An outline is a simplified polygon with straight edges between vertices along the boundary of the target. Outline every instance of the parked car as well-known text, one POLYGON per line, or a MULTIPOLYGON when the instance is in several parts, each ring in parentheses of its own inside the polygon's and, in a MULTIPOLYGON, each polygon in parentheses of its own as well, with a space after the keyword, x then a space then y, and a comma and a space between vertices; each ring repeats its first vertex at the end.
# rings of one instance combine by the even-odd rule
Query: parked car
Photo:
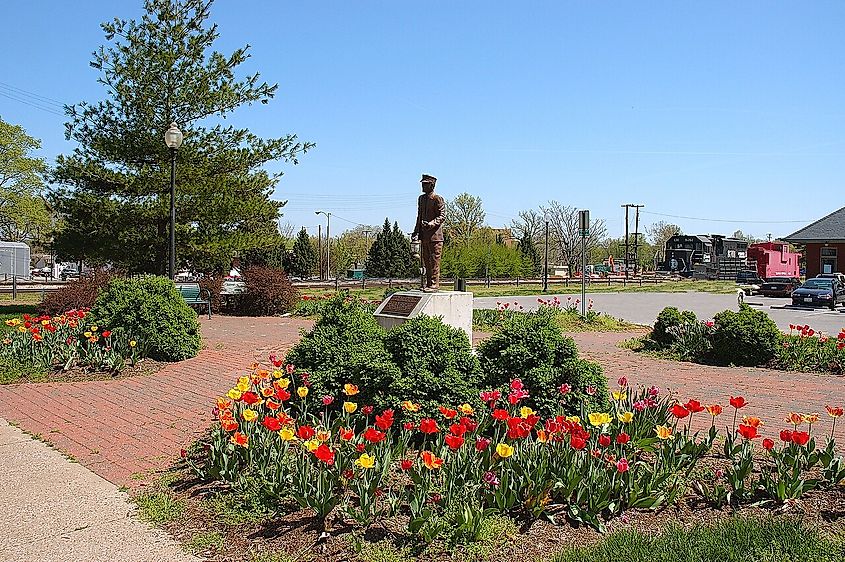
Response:
POLYGON ((838 302, 845 303, 845 286, 838 279, 832 278, 813 278, 806 281, 803 285, 792 292, 791 296, 793 305, 798 306, 826 306, 833 310, 838 302))
POLYGON ((80 273, 79 269, 73 266, 66 266, 61 270, 60 277, 64 281, 71 279, 76 279, 80 278, 80 273))
POLYGON ((736 283, 740 285, 740 289, 747 295, 752 295, 758 293, 762 284, 765 282, 761 279, 756 271, 749 270, 745 271, 738 271, 736 277, 736 283))
POLYGON ((845 285, 845 274, 841 273, 824 273, 816 276, 816 278, 825 279, 837 279, 841 284, 845 285))
POLYGON ((760 287, 760 294, 769 297, 790 297, 793 291, 798 288, 801 284, 800 280, 796 278, 784 277, 770 277, 760 287))

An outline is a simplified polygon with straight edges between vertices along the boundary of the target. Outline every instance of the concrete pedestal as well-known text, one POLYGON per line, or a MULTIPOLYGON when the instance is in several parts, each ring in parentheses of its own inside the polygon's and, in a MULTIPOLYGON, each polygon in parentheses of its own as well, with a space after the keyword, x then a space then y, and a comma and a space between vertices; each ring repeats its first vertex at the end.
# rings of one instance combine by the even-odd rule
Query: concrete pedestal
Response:
POLYGON ((374 315, 379 325, 386 329, 399 325, 414 317, 421 315, 440 317, 445 324, 463 330, 472 344, 473 294, 469 292, 441 291, 434 293, 428 293, 417 290, 394 293, 384 300, 375 311, 374 315))

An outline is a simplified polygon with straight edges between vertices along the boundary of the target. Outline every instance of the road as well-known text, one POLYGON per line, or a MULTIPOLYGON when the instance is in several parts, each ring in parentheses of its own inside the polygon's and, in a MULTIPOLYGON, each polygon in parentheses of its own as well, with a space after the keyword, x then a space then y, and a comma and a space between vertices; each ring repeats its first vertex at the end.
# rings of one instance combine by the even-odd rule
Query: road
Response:
MULTIPOLYGON (((652 325, 659 313, 665 306, 674 306, 682 310, 693 310, 700 319, 712 318, 716 313, 728 309, 737 310, 737 300, 735 295, 716 294, 701 292, 669 293, 647 293, 622 292, 618 293, 588 293, 587 297, 593 301, 593 309, 637 324, 652 325)), ((778 325, 783 331, 788 332, 790 324, 808 325, 817 331, 835 335, 845 326, 845 309, 837 308, 835 312, 828 309, 797 309, 783 308, 790 300, 757 296, 745 297, 745 302, 755 308, 765 311, 778 325)), ((474 309, 496 308, 498 302, 518 303, 529 310, 539 307, 538 298, 551 299, 556 295, 499 297, 479 297, 474 299, 474 309)), ((581 295, 557 295, 563 303, 575 302, 581 295)))

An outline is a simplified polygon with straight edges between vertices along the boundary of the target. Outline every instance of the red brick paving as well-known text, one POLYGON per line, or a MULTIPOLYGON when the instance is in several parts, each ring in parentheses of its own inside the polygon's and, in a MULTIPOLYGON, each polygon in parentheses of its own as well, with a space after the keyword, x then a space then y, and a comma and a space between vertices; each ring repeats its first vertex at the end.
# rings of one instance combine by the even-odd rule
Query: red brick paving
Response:
MULTIPOLYGON (((236 318, 219 316, 202 322, 205 347, 196 358, 167 366, 156 374, 110 381, 9 385, 0 387, 0 417, 20 425, 22 429, 41 436, 101 476, 117 484, 131 486, 139 483, 131 475, 164 469, 210 424, 213 399, 229 389, 235 376, 254 361, 265 359, 270 352, 282 353, 298 340, 300 329, 309 327, 312 322, 295 318, 236 318)), ((612 385, 620 375, 626 375, 632 384, 657 385, 677 392, 682 399, 697 398, 703 403, 719 402, 726 407, 721 424, 729 424, 732 411, 727 405, 729 395, 743 395, 750 403, 742 412, 761 417, 765 423, 763 433, 772 437, 785 425, 782 420, 789 411, 822 412, 821 433, 829 431, 829 419, 824 412, 825 404, 844 404, 845 394, 841 377, 744 368, 724 368, 657 360, 619 348, 615 344, 633 334, 587 333, 574 335, 584 357, 599 361, 612 385)), ((845 438, 845 419, 836 434, 839 439, 845 438)), ((710 425, 708 417, 699 414, 698 423, 710 425)))
POLYGON ((265 360, 270 352, 282 353, 298 340, 300 329, 309 327, 312 322, 296 318, 237 318, 219 316, 201 320, 205 345, 197 357, 167 366, 155 374, 109 381, 12 385, 0 387, 0 417, 15 423, 28 432, 39 435, 101 476, 119 485, 138 484, 132 475, 165 468, 210 424, 213 399, 230 388, 235 375, 254 361, 265 360))
MULTIPOLYGON (((611 385, 615 385, 618 378, 624 374, 633 385, 657 385, 664 389, 674 391, 683 402, 690 398, 699 399, 703 404, 720 403, 725 411, 717 422, 719 429, 731 424, 733 411, 728 402, 730 396, 744 396, 749 404, 740 411, 740 415, 758 416, 764 423, 762 434, 777 440, 779 430, 791 427, 783 421, 788 412, 818 412, 822 418, 813 431, 823 435, 829 435, 831 422, 824 405, 845 405, 845 381, 841 376, 773 370, 758 368, 740 368, 718 367, 656 359, 617 347, 618 342, 638 334, 602 333, 580 333, 573 336, 583 357, 600 362, 611 385)), ((696 427, 709 427, 711 419, 706 413, 698 414, 696 427)), ((845 417, 837 423, 836 436, 839 441, 845 439, 845 417)))

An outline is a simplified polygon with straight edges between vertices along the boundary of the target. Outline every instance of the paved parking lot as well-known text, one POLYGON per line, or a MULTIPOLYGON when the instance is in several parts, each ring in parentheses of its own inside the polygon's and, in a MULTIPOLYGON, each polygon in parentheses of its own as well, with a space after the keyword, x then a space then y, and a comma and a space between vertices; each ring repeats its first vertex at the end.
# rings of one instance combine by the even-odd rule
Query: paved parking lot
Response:
MULTIPOLYGON (((726 295, 698 292, 674 293, 645 293, 622 292, 618 293, 588 293, 588 298, 593 300, 593 309, 638 324, 651 325, 658 314, 665 306, 674 306, 680 309, 694 311, 699 318, 706 319, 725 309, 737 310, 737 295, 726 295)), ((759 296, 745 297, 745 302, 768 313, 781 329, 788 332, 790 324, 810 325, 814 330, 836 335, 845 325, 845 308, 838 307, 834 312, 828 309, 799 309, 783 308, 791 302, 784 298, 770 298, 759 296)), ((474 308, 496 308, 498 302, 517 302, 527 309, 533 309, 539 306, 537 296, 523 296, 521 297, 483 297, 474 299, 474 308)), ((557 295, 559 299, 565 303, 570 298, 572 303, 581 295, 557 295)), ((538 298, 550 298, 555 295, 549 295, 538 298)))

